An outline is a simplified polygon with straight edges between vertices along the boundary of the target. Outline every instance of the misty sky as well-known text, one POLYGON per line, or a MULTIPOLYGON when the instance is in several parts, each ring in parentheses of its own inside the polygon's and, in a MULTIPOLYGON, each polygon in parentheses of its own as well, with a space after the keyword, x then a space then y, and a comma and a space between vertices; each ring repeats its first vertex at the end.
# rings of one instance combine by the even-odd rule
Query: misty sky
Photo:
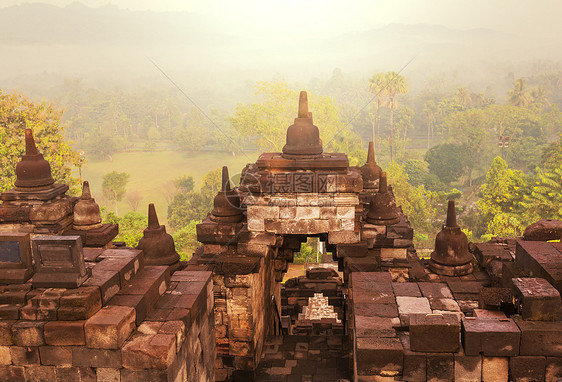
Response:
MULTIPOLYGON (((227 27, 235 29, 240 33, 266 30, 271 33, 291 35, 298 31, 305 32, 310 36, 333 35, 380 26, 390 23, 403 23, 408 24, 419 23, 436 24, 459 29, 488 28, 529 37, 558 38, 562 32, 559 20, 562 10, 562 1, 554 0, 515 1, 511 0, 473 0, 469 1, 449 0, 308 0, 160 0, 85 0, 81 2, 92 7, 99 7, 109 3, 125 9, 163 11, 185 11, 210 14, 218 19, 227 27)), ((44 0, 40 2, 61 6, 71 4, 74 0, 44 0)), ((1 0, 1 7, 21 4, 30 1, 14 0, 1 0)))

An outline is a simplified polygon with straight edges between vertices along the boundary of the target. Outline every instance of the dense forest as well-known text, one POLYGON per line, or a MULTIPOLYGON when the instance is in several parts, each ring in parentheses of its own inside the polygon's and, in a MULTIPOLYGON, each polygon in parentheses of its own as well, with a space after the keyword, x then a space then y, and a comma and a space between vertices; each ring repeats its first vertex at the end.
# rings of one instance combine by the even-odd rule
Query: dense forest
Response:
MULTIPOLYGON (((367 142, 374 140, 378 162, 389 175, 397 199, 415 229, 418 248, 430 248, 443 220, 447 199, 458 200, 460 222, 472 241, 487 240, 493 236, 520 235, 526 226, 541 218, 562 219, 562 65, 538 61, 523 77, 505 72, 489 89, 507 88, 503 97, 476 91, 453 80, 447 74, 427 79, 423 87, 412 87, 406 74, 391 72, 372 73, 371 77, 358 79, 336 68, 327 79, 314 78, 305 84, 280 81, 248 83, 245 92, 254 96, 232 108, 221 104, 203 108, 176 87, 100 88, 84 86, 80 78, 67 78, 50 91, 52 102, 36 102, 23 95, 10 92, 0 93, 0 190, 10 189, 14 180, 13 170, 23 149, 19 142, 25 126, 32 126, 40 148, 51 162, 57 180, 70 183, 76 193, 82 167, 100 160, 113 163, 115 155, 121 153, 150 153, 154 159, 161 153, 173 151, 194 160, 204 153, 218 153, 250 162, 261 152, 282 150, 287 127, 295 116, 299 89, 307 88, 315 123, 319 127, 325 152, 347 152, 351 165, 360 165, 365 162, 367 142)), ((167 221, 182 252, 188 254, 195 246, 195 224, 207 215, 220 182, 218 167, 206 175, 193 173, 187 168, 177 169, 177 176, 159 189, 167 204, 167 221)), ((108 168, 103 177, 102 194, 95 196, 104 208, 106 221, 120 222, 122 239, 133 245, 140 237, 147 218, 139 211, 146 190, 129 188, 130 174, 108 168), (118 211, 117 201, 127 201, 128 211, 118 211)))

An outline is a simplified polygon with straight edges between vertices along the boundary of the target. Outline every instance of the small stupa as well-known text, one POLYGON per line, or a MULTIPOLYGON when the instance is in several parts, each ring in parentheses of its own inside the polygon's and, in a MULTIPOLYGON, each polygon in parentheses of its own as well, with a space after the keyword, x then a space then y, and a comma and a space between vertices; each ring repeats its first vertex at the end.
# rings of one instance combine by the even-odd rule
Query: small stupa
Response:
POLYGON ((368 155, 366 163, 361 167, 361 172, 363 180, 363 189, 366 191, 377 191, 379 188, 379 184, 380 178, 382 171, 381 167, 377 165, 375 158, 374 143, 371 141, 368 148, 368 155))
POLYGON ((227 166, 222 166, 222 185, 221 189, 215 197, 214 200, 214 207, 211 213, 211 220, 216 222, 231 223, 235 223, 240 221, 244 218, 240 204, 240 198, 236 191, 231 189, 228 170, 227 166))
POLYGON ((308 110, 307 91, 300 91, 298 114, 293 123, 287 130, 286 143, 282 150, 284 158, 290 159, 311 158, 320 157, 323 151, 322 144, 319 135, 319 128, 313 124, 312 114, 308 110))
POLYGON ((472 257, 468 251, 468 240, 466 235, 462 231, 456 220, 455 201, 449 200, 448 204, 446 224, 442 228, 442 229, 437 235, 435 241, 435 250, 432 252, 429 264, 431 270, 438 274, 449 276, 460 276, 469 274, 473 272, 472 257))
POLYGON ((159 266, 169 265, 173 266, 179 262, 179 256, 176 251, 174 241, 171 235, 167 233, 164 225, 160 225, 158 219, 153 202, 148 207, 148 226, 143 232, 143 236, 140 240, 136 248, 144 251, 146 265, 161 265, 159 266))
POLYGON ((391 225, 399 222, 398 214, 396 208, 396 204, 392 194, 388 191, 387 182, 387 177, 386 172, 381 172, 380 178, 379 189, 377 193, 373 197, 370 204, 366 219, 368 223, 376 225, 391 225))
POLYGON ((96 229, 102 227, 102 222, 99 205, 96 203, 94 198, 92 198, 88 181, 84 181, 83 184, 81 197, 75 205, 74 207, 73 220, 73 228, 80 231, 96 229))
POLYGON ((54 184, 54 180, 51 174, 51 170, 49 162, 45 160, 42 154, 38 152, 31 129, 27 128, 25 130, 25 145, 26 151, 21 160, 16 166, 16 174, 17 178, 15 182, 16 189, 42 188, 50 186, 54 184))

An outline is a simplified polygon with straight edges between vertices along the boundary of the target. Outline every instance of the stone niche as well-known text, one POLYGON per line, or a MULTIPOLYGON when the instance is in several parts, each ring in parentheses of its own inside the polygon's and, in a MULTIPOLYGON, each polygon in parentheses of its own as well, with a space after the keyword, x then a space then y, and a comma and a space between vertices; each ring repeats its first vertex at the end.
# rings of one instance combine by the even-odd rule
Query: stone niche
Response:
POLYGON ((32 260, 30 242, 30 235, 26 233, 6 233, 0 235, 0 283, 5 284, 24 283, 30 278, 33 273, 32 260))
POLYGON ((33 278, 33 287, 38 288, 44 287, 49 288, 78 288, 91 274, 91 270, 85 266, 84 256, 82 246, 82 242, 79 236, 41 236, 33 239, 32 242, 33 255, 35 264, 35 274, 33 278))

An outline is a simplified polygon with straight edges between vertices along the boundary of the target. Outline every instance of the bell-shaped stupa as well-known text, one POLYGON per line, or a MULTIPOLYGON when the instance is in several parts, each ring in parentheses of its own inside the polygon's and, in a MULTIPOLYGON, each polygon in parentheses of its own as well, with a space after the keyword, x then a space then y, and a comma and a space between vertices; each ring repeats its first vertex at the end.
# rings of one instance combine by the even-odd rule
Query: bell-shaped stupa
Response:
POLYGON ((390 225, 398 223, 399 221, 398 215, 394 198, 392 194, 388 191, 387 182, 387 177, 385 172, 382 172, 380 176, 379 190, 373 197, 370 204, 366 219, 368 223, 376 225, 390 225))
POLYGON ((148 217, 148 226, 143 232, 143 236, 138 243, 137 248, 143 250, 145 257, 145 261, 146 265, 173 265, 179 262, 179 256, 176 251, 174 241, 171 235, 167 233, 164 225, 160 225, 158 219, 155 209, 154 204, 149 204, 148 217))
POLYGON ((319 128, 313 124, 312 115, 308 110, 308 101, 306 91, 300 91, 298 115, 293 124, 287 130, 286 143, 282 150, 284 157, 288 159, 311 158, 320 157, 323 151, 322 144, 319 135, 319 128))
POLYGON ((456 220, 455 202, 450 199, 448 203, 447 218, 446 223, 436 237, 435 242, 435 248, 431 255, 429 265, 431 270, 438 274, 450 276, 460 276, 470 274, 473 270, 472 257, 468 251, 468 240, 466 234, 463 233, 456 220))

